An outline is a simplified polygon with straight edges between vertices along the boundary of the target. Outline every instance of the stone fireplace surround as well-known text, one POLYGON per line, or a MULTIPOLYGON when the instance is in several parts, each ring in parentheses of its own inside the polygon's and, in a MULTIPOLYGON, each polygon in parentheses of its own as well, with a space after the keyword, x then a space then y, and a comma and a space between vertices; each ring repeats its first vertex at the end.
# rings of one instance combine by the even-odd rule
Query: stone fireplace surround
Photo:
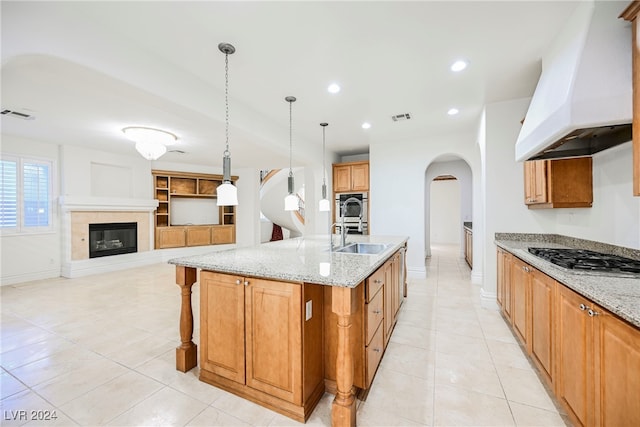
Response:
POLYGON ((160 262, 160 256, 154 255, 153 246, 153 211, 159 206, 156 199, 131 199, 100 197, 76 197, 66 196, 60 198, 60 202, 62 218, 62 263, 61 276, 70 278, 83 276, 100 272, 112 271, 160 262), (109 223, 112 222, 137 222, 138 252, 107 257, 89 258, 89 223, 109 223))

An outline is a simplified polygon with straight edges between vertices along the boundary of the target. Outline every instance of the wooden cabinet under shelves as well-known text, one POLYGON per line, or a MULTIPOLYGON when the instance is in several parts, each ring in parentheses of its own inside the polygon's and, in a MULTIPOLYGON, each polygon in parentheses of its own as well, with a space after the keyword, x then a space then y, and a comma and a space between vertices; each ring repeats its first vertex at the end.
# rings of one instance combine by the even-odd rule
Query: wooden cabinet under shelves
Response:
POLYGON ((362 161, 360 162, 354 162, 335 164, 333 166, 333 189, 334 193, 340 192, 361 191, 369 191, 369 161, 362 161))
POLYGON ((632 23, 632 55, 633 115, 632 129, 633 149, 633 192, 634 196, 640 196, 640 28, 640 1, 632 1, 626 9, 622 12, 621 17, 632 23))
POLYGON ((322 286, 284 282, 203 271, 200 276, 201 289, 200 306, 201 326, 200 355, 201 367, 200 379, 209 383, 263 404, 294 419, 304 422, 324 392, 322 369, 322 319, 323 291, 322 286), (312 308, 306 318, 304 311, 305 302, 318 310, 314 316, 312 308))
POLYGON ((578 158, 524 161, 524 183, 525 203, 530 209, 551 208, 566 208, 591 207, 593 202, 592 163, 592 157, 582 157, 578 158))
MULTIPOLYGON (((219 207, 215 205, 217 187, 222 183, 222 175, 201 174, 167 171, 153 170, 154 186, 155 197, 158 201, 158 207, 155 213, 155 249, 171 248, 217 244, 226 244, 235 243, 235 206, 229 206, 219 207), (192 224, 176 224, 172 214, 172 204, 188 202, 190 200, 211 200, 211 209, 217 209, 218 217, 218 224, 200 224, 196 221, 192 224)), ((208 209, 200 203, 194 202, 194 209, 208 209)), ((231 177, 235 181, 238 177, 231 177)))

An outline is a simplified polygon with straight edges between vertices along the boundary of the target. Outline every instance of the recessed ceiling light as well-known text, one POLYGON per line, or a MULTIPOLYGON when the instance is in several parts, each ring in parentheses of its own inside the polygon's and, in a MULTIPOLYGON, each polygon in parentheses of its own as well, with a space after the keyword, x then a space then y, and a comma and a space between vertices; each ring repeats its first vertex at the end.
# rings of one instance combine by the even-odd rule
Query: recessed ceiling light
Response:
POLYGON ((467 62, 462 60, 458 60, 451 65, 450 69, 455 72, 458 72, 464 70, 467 66, 467 62))
POLYGON ((327 89, 329 93, 335 94, 339 92, 340 92, 341 89, 339 85, 335 83, 333 83, 329 85, 327 89))
POLYGON ((371 125, 369 122, 366 122, 362 123, 361 127, 364 129, 368 129, 372 126, 371 125))
POLYGON ((456 108, 450 108, 447 113, 449 115, 455 115, 459 113, 459 110, 456 108))

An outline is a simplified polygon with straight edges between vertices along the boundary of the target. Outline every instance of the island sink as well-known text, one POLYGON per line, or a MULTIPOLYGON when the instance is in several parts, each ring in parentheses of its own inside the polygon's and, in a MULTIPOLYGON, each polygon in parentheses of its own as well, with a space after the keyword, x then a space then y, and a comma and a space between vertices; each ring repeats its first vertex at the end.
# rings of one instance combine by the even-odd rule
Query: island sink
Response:
POLYGON ((389 247, 389 245, 376 243, 352 243, 334 250, 334 252, 344 253, 361 254, 373 255, 381 253, 389 247))

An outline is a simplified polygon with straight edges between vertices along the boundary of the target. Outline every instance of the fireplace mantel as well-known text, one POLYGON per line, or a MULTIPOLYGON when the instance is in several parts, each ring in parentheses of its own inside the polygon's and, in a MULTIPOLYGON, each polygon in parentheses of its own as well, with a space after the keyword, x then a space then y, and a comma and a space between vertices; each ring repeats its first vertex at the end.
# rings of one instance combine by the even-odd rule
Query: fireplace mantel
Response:
POLYGON ((116 198, 104 197, 78 196, 60 196, 59 203, 63 212, 82 211, 124 211, 153 212, 158 206, 158 201, 154 199, 116 198))

